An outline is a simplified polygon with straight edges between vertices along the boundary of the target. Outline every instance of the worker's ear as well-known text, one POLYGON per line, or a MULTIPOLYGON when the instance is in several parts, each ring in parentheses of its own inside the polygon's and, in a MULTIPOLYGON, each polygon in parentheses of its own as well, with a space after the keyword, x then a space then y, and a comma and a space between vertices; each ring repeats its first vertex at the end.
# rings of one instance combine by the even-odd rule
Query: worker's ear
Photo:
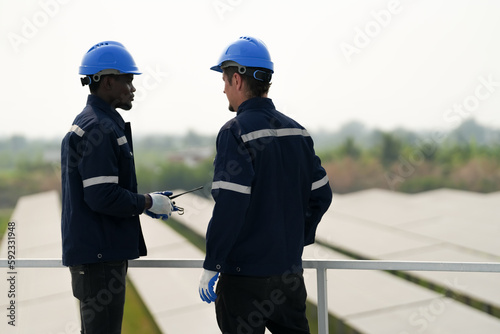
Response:
POLYGON ((112 89, 112 87, 114 83, 114 77, 111 75, 104 75, 106 76, 101 76, 101 81, 100 88, 107 91, 112 89))
POLYGON ((233 76, 233 85, 235 85, 237 90, 242 90, 243 82, 242 76, 238 73, 234 73, 233 76))

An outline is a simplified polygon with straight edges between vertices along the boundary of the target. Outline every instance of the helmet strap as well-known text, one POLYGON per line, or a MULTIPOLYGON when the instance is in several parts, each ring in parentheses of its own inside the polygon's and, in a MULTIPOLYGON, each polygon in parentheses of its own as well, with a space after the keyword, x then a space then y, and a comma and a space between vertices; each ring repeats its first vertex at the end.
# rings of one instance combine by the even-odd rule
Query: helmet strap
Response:
POLYGON ((238 69, 238 73, 242 75, 243 75, 247 72, 247 68, 234 61, 226 61, 222 63, 221 68, 222 69, 230 67, 237 67, 238 69))
POLYGON ((270 82, 272 77, 272 73, 256 69, 253 73, 249 73, 248 75, 252 75, 256 80, 266 82, 270 82))
POLYGON ((89 85, 93 82, 99 82, 102 76, 105 75, 115 75, 124 74, 119 71, 120 70, 112 69, 106 69, 91 75, 88 75, 80 79, 81 80, 82 86, 89 85))
POLYGON ((92 77, 93 81, 96 82, 100 81, 101 76, 106 75, 117 75, 122 74, 119 70, 113 69, 106 69, 93 74, 92 77))
POLYGON ((241 75, 244 75, 252 77, 257 80, 260 81, 266 82, 270 82, 272 77, 272 73, 270 72, 259 69, 247 67, 239 64, 239 63, 232 61, 225 61, 221 66, 222 69, 230 67, 236 67, 238 68, 237 72, 241 75))

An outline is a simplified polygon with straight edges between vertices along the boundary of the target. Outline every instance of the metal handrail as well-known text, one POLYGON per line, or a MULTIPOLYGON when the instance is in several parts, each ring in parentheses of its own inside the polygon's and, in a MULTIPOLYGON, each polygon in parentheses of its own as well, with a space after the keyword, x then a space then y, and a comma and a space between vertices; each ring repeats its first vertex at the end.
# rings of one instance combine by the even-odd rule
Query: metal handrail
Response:
MULTIPOLYGON (((378 270, 401 271, 440 271, 463 272, 481 272, 500 273, 500 263, 486 262, 448 262, 426 261, 397 261, 375 260, 326 260, 304 259, 302 264, 304 269, 316 269, 317 273, 317 289, 318 297, 317 301, 318 317, 318 334, 328 333, 328 319, 327 278, 326 272, 328 269, 345 270, 378 270)), ((201 268, 203 264, 203 259, 140 259, 129 261, 129 267, 140 268, 201 268)), ((61 259, 15 259, 15 268, 64 268, 61 259)), ((5 268, 9 268, 10 263, 3 257, 0 261, 0 267, 5 268)))

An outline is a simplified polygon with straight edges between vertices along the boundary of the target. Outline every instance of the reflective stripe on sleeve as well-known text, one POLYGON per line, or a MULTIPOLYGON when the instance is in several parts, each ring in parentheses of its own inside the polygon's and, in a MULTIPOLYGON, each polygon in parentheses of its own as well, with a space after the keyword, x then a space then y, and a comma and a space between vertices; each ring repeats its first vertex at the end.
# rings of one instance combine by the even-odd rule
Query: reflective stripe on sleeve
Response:
POLYGON ((83 136, 85 133, 86 132, 79 127, 80 126, 73 124, 75 125, 72 125, 69 131, 69 132, 73 132, 79 136, 79 137, 83 137, 83 136))
POLYGON ((249 186, 244 186, 234 183, 223 181, 216 181, 212 183, 212 189, 222 189, 229 190, 240 193, 245 194, 251 194, 251 187, 249 186))
POLYGON ((301 136, 308 137, 310 136, 307 130, 298 128, 286 128, 282 129, 264 129, 255 131, 241 136, 242 141, 245 142, 265 137, 272 137, 295 136, 301 136))
POLYGON ((328 177, 326 174, 323 178, 317 181, 312 183, 311 191, 312 189, 312 191, 322 187, 322 186, 326 185, 329 181, 328 177))
POLYGON ((118 184, 118 176, 102 176, 98 177, 95 177, 83 180, 83 186, 84 188, 95 185, 107 183, 113 183, 118 184))

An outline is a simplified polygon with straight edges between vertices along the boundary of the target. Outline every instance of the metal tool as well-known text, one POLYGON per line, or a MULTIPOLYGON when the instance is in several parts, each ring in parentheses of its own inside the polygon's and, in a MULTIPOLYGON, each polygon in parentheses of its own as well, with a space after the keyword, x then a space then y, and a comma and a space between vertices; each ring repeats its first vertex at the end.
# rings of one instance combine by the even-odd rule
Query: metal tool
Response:
MULTIPOLYGON (((203 186, 201 186, 184 192, 182 193, 170 196, 169 197, 171 200, 178 197, 183 195, 189 193, 202 189, 203 189, 203 186)), ((180 207, 175 205, 175 202, 172 202, 172 205, 178 209, 177 211, 179 215, 183 215, 184 213, 184 208, 180 207)))

